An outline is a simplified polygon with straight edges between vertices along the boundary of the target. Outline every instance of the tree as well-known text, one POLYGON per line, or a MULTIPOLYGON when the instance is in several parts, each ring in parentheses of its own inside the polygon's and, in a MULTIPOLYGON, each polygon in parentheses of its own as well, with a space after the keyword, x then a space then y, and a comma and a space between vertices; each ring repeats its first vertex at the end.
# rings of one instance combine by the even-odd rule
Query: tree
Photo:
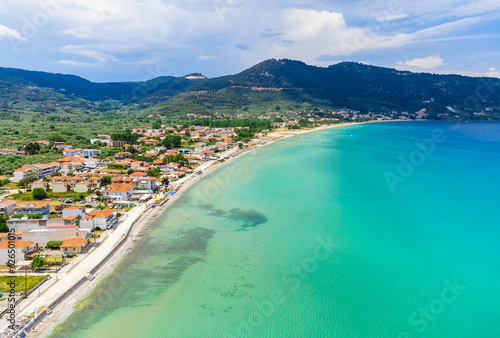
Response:
POLYGON ((134 169, 130 169, 127 171, 127 175, 129 175, 135 172, 135 170, 134 169))
POLYGON ((186 166, 190 163, 189 162, 182 154, 177 154, 179 155, 168 155, 163 158, 163 162, 166 164, 171 163, 173 162, 178 163, 182 166, 186 166))
POLYGON ((169 181, 168 177, 163 177, 162 180, 163 185, 166 187, 168 187, 169 183, 169 181))
POLYGON ((49 142, 55 143, 56 142, 65 142, 65 140, 60 134, 56 132, 49 135, 48 138, 49 142))
POLYGON ((106 175, 101 178, 101 181, 102 185, 106 186, 110 184, 111 184, 111 179, 112 181, 111 177, 106 175))
POLYGON ((160 168, 154 168, 154 169, 147 171, 146 174, 151 177, 159 177, 161 175, 160 168))
POLYGON ((34 188, 32 191, 32 195, 35 200, 42 200, 46 198, 47 198, 47 194, 45 190, 42 188, 34 188))
POLYGON ((39 153, 40 149, 40 145, 37 143, 27 143, 29 144, 25 145, 25 151, 30 155, 34 155, 38 153, 39 153))
POLYGON ((44 266, 45 264, 45 259, 39 256, 34 256, 31 262, 30 266, 33 271, 44 266))
POLYGON ((155 129, 161 129, 161 121, 162 120, 158 119, 154 122, 153 121, 152 128, 155 129))
POLYGON ((58 249, 63 242, 64 241, 48 241, 46 245, 46 246, 51 248, 54 249, 58 249))
POLYGON ((180 136, 176 135, 167 135, 163 141, 162 140, 162 145, 163 145, 168 148, 179 148, 181 145, 182 139, 180 136))
POLYGON ((133 133, 128 129, 121 133, 112 134, 111 137, 113 141, 125 141, 130 144, 135 144, 135 143, 139 137, 139 135, 135 133, 133 133))
POLYGON ((0 232, 5 233, 5 232, 9 232, 9 230, 7 226, 7 219, 4 215, 0 214, 0 232))

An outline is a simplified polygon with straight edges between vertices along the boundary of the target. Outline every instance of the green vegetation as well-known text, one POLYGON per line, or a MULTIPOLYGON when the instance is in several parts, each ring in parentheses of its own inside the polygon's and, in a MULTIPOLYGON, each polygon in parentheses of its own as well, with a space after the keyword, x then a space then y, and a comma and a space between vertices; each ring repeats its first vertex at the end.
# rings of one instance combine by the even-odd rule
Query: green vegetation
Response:
POLYGON ((112 134, 111 136, 112 140, 117 141, 124 141, 130 144, 135 144, 137 141, 139 137, 139 135, 135 133, 133 133, 128 129, 123 132, 117 133, 112 134))
MULTIPOLYGON (((0 276, 0 292, 9 292, 11 287, 7 283, 14 279, 15 281, 15 289, 18 293, 25 290, 25 276, 0 276)), ((48 276, 42 275, 40 276, 27 276, 27 288, 28 292, 31 290, 48 276)))
MULTIPOLYGON (((48 151, 42 152, 35 155, 26 157, 10 155, 0 155, 0 174, 11 175, 14 171, 16 169, 26 164, 48 163, 56 160, 62 157, 62 151, 55 149, 48 149, 44 145, 40 148, 48 151)), ((0 144, 2 139, 2 132, 0 127, 0 144)), ((2 125, 4 122, 2 120, 2 125)), ((8 145, 3 145, 6 147, 8 145)))
POLYGON ((162 174, 160 168, 154 168, 154 169, 147 171, 147 175, 153 177, 160 177, 162 174))
POLYGON ((59 249, 60 245, 64 242, 62 241, 49 241, 46 246, 52 249, 59 249))
POLYGON ((180 166, 187 166, 189 162, 188 161, 182 154, 177 154, 179 155, 168 155, 163 158, 163 162, 166 164, 171 163, 178 163, 182 165, 180 166))
POLYGON ((2 214, 0 214, 0 232, 3 233, 9 232, 9 230, 7 226, 7 218, 2 214))
POLYGON ((34 271, 44 266, 45 264, 45 259, 39 256, 34 256, 31 262, 30 266, 33 271, 34 271))
POLYGON ((179 148, 181 145, 182 138, 180 136, 176 135, 166 135, 164 140, 160 144, 168 148, 179 148))
POLYGON ((103 176, 101 179, 101 181, 102 185, 106 186, 110 184, 111 184, 112 181, 111 176, 103 176))
POLYGON ((39 219, 44 217, 44 215, 39 213, 34 213, 36 214, 15 214, 10 217, 15 218, 22 218, 26 216, 27 218, 34 219, 39 219))
POLYGON ((32 191, 32 193, 33 199, 38 200, 42 200, 46 198, 47 198, 47 192, 42 188, 34 188, 32 191))
MULTIPOLYGON (((326 68, 309 66, 301 62, 289 60, 267 60, 236 75, 210 79, 188 80, 184 78, 163 77, 140 83, 93 83, 76 76, 27 71, 0 67, 0 119, 2 123, 0 130, 0 147, 24 151, 27 155, 0 155, 0 175, 11 175, 15 169, 25 164, 48 163, 62 157, 62 151, 54 145, 60 141, 82 149, 92 147, 103 151, 101 158, 112 156, 123 149, 112 149, 98 141, 91 145, 91 139, 96 139, 98 134, 109 134, 114 141, 124 141, 129 144, 137 144, 139 136, 129 130, 149 126, 160 128, 162 124, 177 124, 185 126, 234 127, 237 134, 235 142, 246 142, 258 132, 272 129, 272 123, 295 119, 300 122, 289 129, 310 128, 309 117, 339 117, 334 113, 344 109, 378 113, 397 118, 405 111, 412 113, 425 109, 430 119, 454 119, 458 116, 467 120, 500 118, 500 96, 490 94, 500 91, 500 80, 492 78, 481 79, 455 75, 441 75, 407 72, 350 62, 343 62, 326 68), (480 86, 486 87, 480 100, 466 98, 473 97, 480 86), (200 114, 211 118, 187 120, 186 114, 200 114), (278 111, 272 118, 259 120, 257 116, 278 111), (50 144, 32 143, 44 139, 50 144), (452 107, 456 112, 451 113, 447 107, 452 107), (473 115, 481 111, 485 115, 473 115)), ((168 134, 160 144, 170 148, 189 147, 194 143, 188 131, 182 136, 168 134)), ((129 147, 127 151, 136 154, 136 150, 129 147)), ((27 186, 27 182, 20 182, 19 187, 27 186)), ((151 163, 153 158, 143 159, 151 163)), ((9 184, 0 181, 0 186, 9 184)))
POLYGON ((62 264, 64 260, 62 257, 58 256, 47 256, 45 259, 45 265, 50 266, 58 265, 62 265, 62 264))
MULTIPOLYGON (((79 193, 77 192, 71 191, 59 193, 56 193, 49 191, 47 193, 47 198, 51 200, 56 201, 61 198, 69 199, 70 198, 74 200, 72 201, 77 201, 81 199, 80 197, 82 194, 84 198, 92 193, 90 192, 79 193)), ((24 193, 20 193, 14 194, 9 197, 9 199, 14 200, 18 202, 18 204, 23 202, 24 201, 32 201, 33 197, 31 192, 26 192, 24 193)))

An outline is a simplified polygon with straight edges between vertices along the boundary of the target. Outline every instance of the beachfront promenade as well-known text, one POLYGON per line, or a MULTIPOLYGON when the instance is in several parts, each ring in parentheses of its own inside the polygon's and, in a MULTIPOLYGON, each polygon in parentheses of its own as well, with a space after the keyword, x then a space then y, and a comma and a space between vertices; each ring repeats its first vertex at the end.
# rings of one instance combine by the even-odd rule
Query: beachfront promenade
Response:
MULTIPOLYGON (((26 299, 20 302, 16 307, 16 314, 18 318, 22 318, 34 313, 36 308, 38 314, 76 285, 100 262, 109 255, 122 238, 129 230, 137 219, 148 210, 147 205, 142 205, 134 208, 126 214, 126 218, 120 223, 116 229, 109 234, 97 248, 87 254, 82 255, 56 273, 51 274, 51 279, 46 282, 37 290, 26 299)), ((196 170, 204 173, 219 163, 217 160, 211 160, 199 166, 196 170)), ((188 182, 192 183, 194 179, 200 177, 196 174, 192 174, 172 183, 178 185, 185 186, 188 182)), ((238 148, 236 147, 225 152, 221 158, 225 160, 240 153, 238 148)), ((0 321, 0 332, 9 332, 8 326, 10 325, 4 317, 0 321)))
MULTIPOLYGON (((73 263, 66 266, 67 270, 62 269, 59 273, 51 275, 51 282, 46 286, 42 286, 40 293, 35 291, 34 300, 30 297, 20 303, 16 309, 21 309, 17 314, 18 317, 27 316, 34 313, 36 308, 39 313, 44 309, 70 289, 83 278, 102 260, 109 255, 115 246, 128 231, 135 221, 146 209, 146 205, 142 205, 136 207, 129 212, 127 218, 122 222, 118 226, 99 246, 73 267, 73 263)), ((4 318, 0 323, 0 332, 7 332, 9 323, 4 318)))

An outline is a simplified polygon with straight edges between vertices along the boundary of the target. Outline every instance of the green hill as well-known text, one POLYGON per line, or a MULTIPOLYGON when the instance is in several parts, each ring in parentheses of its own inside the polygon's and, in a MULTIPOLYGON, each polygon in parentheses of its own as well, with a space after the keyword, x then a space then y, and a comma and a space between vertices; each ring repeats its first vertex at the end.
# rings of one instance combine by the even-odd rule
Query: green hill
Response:
POLYGON ((474 118, 480 115, 473 113, 483 112, 490 118, 500 118, 500 78, 478 78, 455 75, 441 75, 403 71, 351 62, 345 62, 326 67, 309 66, 300 61, 271 59, 258 64, 236 75, 207 79, 199 74, 194 74, 195 80, 184 77, 160 77, 144 82, 95 83, 74 75, 55 74, 0 67, 0 102, 4 108, 38 107, 49 104, 75 109, 87 109, 93 111, 133 110, 156 111, 168 116, 180 116, 189 113, 211 114, 217 111, 230 114, 242 109, 256 114, 276 108, 298 110, 306 106, 328 109, 352 109, 364 112, 372 111, 382 113, 409 111, 414 112, 425 108, 431 117, 453 117, 455 112, 465 118, 474 118))

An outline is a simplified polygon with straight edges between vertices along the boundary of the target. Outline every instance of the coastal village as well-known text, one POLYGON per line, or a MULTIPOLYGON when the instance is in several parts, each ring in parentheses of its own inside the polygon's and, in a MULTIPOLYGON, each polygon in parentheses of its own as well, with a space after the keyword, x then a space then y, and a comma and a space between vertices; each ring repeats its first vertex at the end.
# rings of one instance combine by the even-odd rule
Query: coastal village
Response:
MULTIPOLYGON (((205 126, 159 125, 140 128, 123 127, 116 135, 99 134, 90 141, 92 148, 75 148, 70 144, 40 140, 31 142, 41 145, 47 145, 62 150, 60 159, 47 163, 26 164, 14 170, 11 176, 3 180, 4 188, 0 188, 0 213, 6 220, 6 228, 9 232, 0 233, 0 272, 4 277, 13 272, 26 278, 14 291, 19 305, 19 311, 27 313, 17 328, 21 328, 36 316, 35 304, 43 301, 35 296, 43 290, 46 294, 58 295, 66 290, 62 283, 52 287, 62 270, 66 273, 67 288, 71 289, 78 281, 91 281, 94 277, 92 271, 97 271, 107 257, 115 252, 122 242, 126 241, 132 227, 144 214, 174 198, 181 187, 187 182, 201 177, 209 168, 256 147, 293 134, 293 129, 302 122, 292 114, 292 118, 272 123, 272 128, 282 131, 277 134, 265 129, 259 130, 252 138, 241 139, 241 130, 249 127, 212 128, 205 126), (186 135, 190 136, 186 145, 186 135)), ((386 120, 383 116, 354 114, 350 112, 336 117, 309 116, 310 128, 345 122, 342 118, 353 120, 386 120)), ((7 301, 4 296, 0 301, 1 320, 0 326, 7 327, 6 315, 9 309, 7 301)), ((26 156, 24 150, 18 148, 0 149, 0 155, 26 156)), ((261 120, 280 117, 276 114, 271 113, 257 117, 261 120)), ((192 114, 187 114, 188 119, 205 118, 192 114)), ((12 333, 12 329, 3 331, 12 333)))

